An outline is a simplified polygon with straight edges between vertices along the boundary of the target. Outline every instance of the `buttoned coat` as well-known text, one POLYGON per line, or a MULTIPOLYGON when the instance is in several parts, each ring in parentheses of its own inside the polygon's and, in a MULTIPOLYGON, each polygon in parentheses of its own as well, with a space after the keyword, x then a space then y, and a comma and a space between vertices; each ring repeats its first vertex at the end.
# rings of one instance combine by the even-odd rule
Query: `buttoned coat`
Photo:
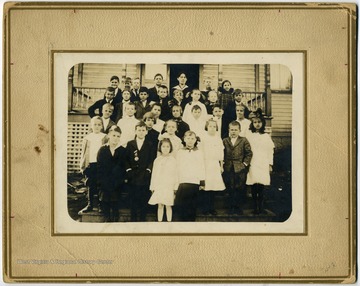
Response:
POLYGON ((231 172, 233 166, 233 168, 235 173, 239 173, 243 170, 248 169, 245 165, 249 166, 252 156, 252 151, 249 143, 247 139, 239 136, 236 140, 235 144, 233 145, 229 137, 223 139, 223 143, 225 148, 224 151, 224 172, 231 172))

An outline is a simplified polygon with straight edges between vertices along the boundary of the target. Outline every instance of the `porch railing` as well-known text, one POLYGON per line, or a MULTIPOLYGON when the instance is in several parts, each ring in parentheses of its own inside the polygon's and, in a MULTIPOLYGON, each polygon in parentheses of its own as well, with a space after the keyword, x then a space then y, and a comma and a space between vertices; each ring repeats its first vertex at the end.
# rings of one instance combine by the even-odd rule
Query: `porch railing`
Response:
POLYGON ((106 88, 83 87, 82 87, 73 87, 72 91, 71 102, 71 110, 69 111, 82 112, 87 112, 88 108, 92 105, 98 100, 102 99, 104 96, 106 89, 106 88))
POLYGON ((267 108, 267 94, 264 92, 243 92, 242 101, 242 103, 246 105, 250 111, 254 111, 258 109, 259 108, 261 108, 264 114, 266 114, 267 108))

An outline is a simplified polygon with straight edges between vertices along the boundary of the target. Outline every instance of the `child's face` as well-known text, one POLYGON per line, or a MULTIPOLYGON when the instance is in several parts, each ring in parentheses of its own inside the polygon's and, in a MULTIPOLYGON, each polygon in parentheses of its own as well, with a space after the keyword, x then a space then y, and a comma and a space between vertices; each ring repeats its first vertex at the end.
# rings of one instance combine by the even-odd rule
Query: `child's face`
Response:
POLYGON ((103 127, 102 120, 95 120, 92 125, 92 129, 94 133, 100 133, 103 127))
POLYGON ((116 131, 111 131, 111 133, 110 131, 108 135, 109 141, 109 145, 113 147, 115 147, 119 144, 121 135, 122 134, 116 131))
POLYGON ((244 119, 244 114, 245 108, 242 106, 236 106, 236 113, 237 119, 244 119))
POLYGON ((176 106, 177 107, 173 107, 172 110, 172 114, 174 118, 178 118, 181 117, 181 108, 176 106))
POLYGON ((185 74, 181 74, 177 79, 178 79, 180 85, 185 85, 187 80, 187 79, 185 74))
POLYGON ((239 126, 235 125, 230 125, 229 128, 229 134, 231 138, 236 138, 238 137, 240 133, 240 129, 239 126))
POLYGON ((130 92, 126 90, 125 92, 124 90, 122 94, 123 100, 128 101, 129 101, 131 96, 130 92))
POLYGON ((146 126, 151 129, 153 128, 154 123, 154 119, 152 118, 146 118, 144 122, 145 122, 146 126))
POLYGON ((114 79, 110 81, 110 86, 116 89, 117 87, 118 89, 119 81, 116 79, 114 79))
POLYGON ((204 82, 205 86, 207 87, 211 87, 211 79, 205 79, 204 82))
POLYGON ((201 111, 202 113, 201 109, 195 109, 197 110, 193 110, 192 113, 192 114, 195 119, 199 119, 201 115, 201 111))
POLYGON ((136 126, 135 134, 138 139, 144 139, 147 134, 147 130, 145 126, 138 126, 137 128, 136 126))
POLYGON ((208 100, 212 103, 213 103, 217 102, 218 98, 217 94, 215 93, 217 92, 209 92, 208 95, 208 100))
POLYGON ((171 147, 169 143, 167 142, 163 142, 161 146, 161 151, 162 155, 166 155, 165 156, 169 154, 171 149, 171 147))
POLYGON ((102 109, 103 118, 107 119, 111 116, 113 112, 113 108, 108 106, 103 106, 102 109))
POLYGON ((198 101, 199 101, 201 94, 200 96, 200 91, 198 90, 194 90, 196 91, 193 91, 191 96, 193 101, 197 102, 198 101))
POLYGON ((167 89, 163 88, 160 88, 158 93, 159 97, 163 99, 167 97, 168 93, 167 95, 167 89))
POLYGON ((235 94, 234 97, 235 101, 240 103, 242 99, 242 94, 235 94))
POLYGON ((125 88, 126 88, 130 89, 131 87, 131 83, 132 85, 131 81, 125 81, 125 86, 124 84, 125 88))
POLYGON ((222 109, 218 107, 215 107, 213 110, 213 116, 214 116, 220 119, 222 116, 222 109))
POLYGON ((196 138, 194 134, 190 134, 192 135, 188 135, 184 137, 184 141, 187 148, 193 148, 196 142, 196 138))
POLYGON ((174 135, 177 129, 177 125, 176 122, 173 122, 171 121, 167 123, 166 132, 171 135, 174 135))
POLYGON ((128 105, 125 107, 125 113, 129 116, 133 116, 135 113, 135 106, 131 105, 126 104, 128 105))
POLYGON ((180 91, 174 91, 174 98, 179 102, 181 102, 183 99, 183 93, 180 91))
POLYGON ((154 105, 151 111, 154 115, 157 119, 160 115, 161 113, 161 107, 160 107, 156 105, 155 107, 154 105))
POLYGON ((108 91, 106 91, 105 96, 105 98, 109 101, 111 101, 115 96, 114 92, 108 91))
POLYGON ((143 101, 147 100, 148 96, 149 96, 147 92, 140 92, 139 95, 140 100, 143 101))
POLYGON ((263 124, 262 123, 261 119, 259 118, 253 118, 252 121, 253 125, 256 130, 260 130, 263 124))
POLYGON ((135 89, 139 89, 140 85, 140 80, 139 79, 135 79, 133 82, 133 88, 135 89))
POLYGON ((216 122, 209 122, 207 129, 208 129, 208 134, 213 135, 215 135, 217 131, 217 126, 216 122))
POLYGON ((158 77, 157 75, 154 79, 156 85, 159 86, 162 84, 163 80, 163 78, 162 77, 158 75, 158 77))
POLYGON ((225 82, 223 86, 223 88, 227 91, 229 91, 231 87, 231 84, 229 82, 225 82))

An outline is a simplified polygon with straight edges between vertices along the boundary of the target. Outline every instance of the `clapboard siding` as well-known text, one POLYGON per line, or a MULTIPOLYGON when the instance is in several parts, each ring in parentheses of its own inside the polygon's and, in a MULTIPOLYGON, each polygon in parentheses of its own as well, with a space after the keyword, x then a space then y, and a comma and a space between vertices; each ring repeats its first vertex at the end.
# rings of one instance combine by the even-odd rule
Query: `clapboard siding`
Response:
POLYGON ((272 127, 272 132, 291 132, 292 124, 292 95, 290 94, 272 94, 272 116, 273 118, 271 123, 272 127))
POLYGON ((239 88, 243 90, 244 91, 255 91, 255 65, 249 65, 243 64, 245 65, 222 65, 222 80, 229 80, 232 84, 233 89, 239 88))
POLYGON ((136 64, 106 64, 84 63, 83 68, 82 81, 76 72, 74 72, 74 83, 77 83, 84 87, 92 87, 96 88, 109 86, 110 78, 115 75, 120 78, 124 76, 132 78, 132 79, 139 76, 139 69, 136 64))

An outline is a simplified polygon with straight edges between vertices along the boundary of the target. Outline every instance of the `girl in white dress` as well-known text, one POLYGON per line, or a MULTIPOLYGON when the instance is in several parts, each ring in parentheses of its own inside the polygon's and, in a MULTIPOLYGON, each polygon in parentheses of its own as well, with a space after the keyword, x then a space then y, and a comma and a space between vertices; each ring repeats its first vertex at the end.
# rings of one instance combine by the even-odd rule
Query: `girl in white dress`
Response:
POLYGON ((217 213, 214 206, 214 199, 216 191, 223 191, 225 187, 222 177, 223 168, 224 152, 224 146, 221 138, 218 134, 218 127, 217 123, 214 119, 210 119, 206 122, 205 129, 207 132, 203 137, 201 143, 202 149, 204 153, 205 165, 205 188, 203 192, 203 213, 207 215, 208 214, 216 215, 217 213))
POLYGON ((180 138, 175 134, 177 130, 177 122, 174 120, 170 119, 165 123, 164 128, 166 132, 164 134, 160 134, 158 138, 160 142, 163 138, 167 138, 171 141, 173 149, 171 153, 175 158, 177 153, 177 152, 182 146, 182 142, 180 138))
POLYGON ((155 205, 158 204, 158 209, 157 213, 159 222, 163 220, 164 210, 164 205, 166 208, 166 218, 168 222, 172 221, 172 207, 174 204, 174 199, 176 191, 178 187, 177 163, 175 158, 171 154, 173 148, 170 139, 166 138, 160 141, 158 149, 161 155, 156 158, 154 162, 153 167, 151 179, 150 188, 152 195, 148 203, 151 205, 155 205))
POLYGON ((264 196, 263 191, 265 185, 270 185, 270 172, 272 172, 274 144, 269 134, 265 133, 265 127, 266 123, 260 108, 254 114, 254 116, 250 125, 250 132, 248 132, 247 137, 250 144, 253 155, 250 165, 249 174, 248 172, 246 184, 251 186, 252 196, 254 203, 254 214, 259 214, 264 212, 263 203, 264 205, 264 196))

